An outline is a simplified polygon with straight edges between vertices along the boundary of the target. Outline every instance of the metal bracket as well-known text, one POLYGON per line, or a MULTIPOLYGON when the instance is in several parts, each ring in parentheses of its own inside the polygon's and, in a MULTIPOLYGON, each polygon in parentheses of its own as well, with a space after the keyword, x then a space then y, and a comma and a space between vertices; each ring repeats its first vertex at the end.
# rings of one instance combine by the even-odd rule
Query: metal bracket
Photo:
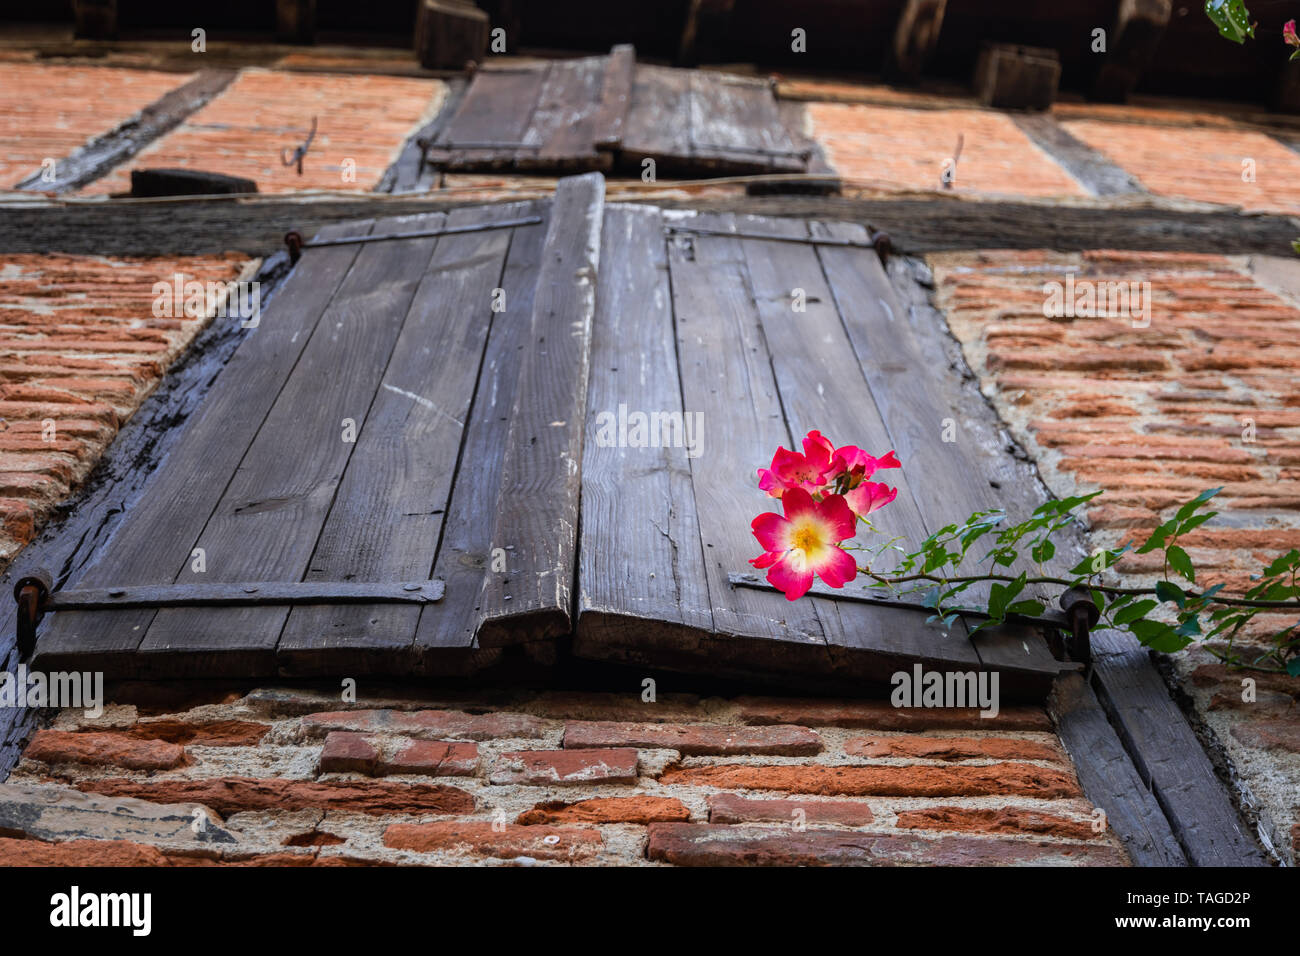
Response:
MULTIPOLYGON (((1048 608, 1039 616, 1014 615, 1016 620, 1046 628, 1065 631, 1068 635, 1067 644, 1070 658, 1078 663, 1091 664, 1090 629, 1097 624, 1100 614, 1089 589, 1080 587, 1066 590, 1059 600, 1063 612, 1056 612, 1048 608)), ((877 595, 864 591, 838 591, 833 593, 810 591, 811 596, 908 609, 933 613, 933 609, 911 601, 877 595)), ((779 593, 780 591, 753 574, 732 572, 728 576, 728 582, 734 587, 742 587, 779 593)), ((983 618, 988 617, 975 611, 958 612, 960 616, 983 618)))
POLYGON ((444 228, 435 230, 425 230, 367 236, 343 237, 338 238, 304 241, 301 232, 294 230, 285 234, 285 242, 292 263, 296 263, 301 256, 301 251, 306 248, 317 248, 334 246, 454 235, 542 223, 543 219, 539 215, 488 223, 444 228))
MULTIPOLYGON (((837 590, 833 592, 810 591, 808 596, 865 603, 881 606, 902 608, 919 612, 934 613, 934 609, 926 607, 918 602, 861 591, 837 590)), ((1044 627, 1057 628, 1068 628, 1070 624, 1066 615, 1046 609, 1042 615, 1032 617, 1016 615, 1016 620, 1044 627)), ((728 580, 733 587, 743 587, 780 593, 777 589, 755 575, 743 573, 729 573, 728 580)), ((958 615, 979 618, 988 616, 975 611, 962 611, 958 615)))
POLYGON ((45 613, 62 610, 93 610, 180 607, 234 607, 312 604, 373 604, 380 603, 427 604, 439 602, 445 594, 445 582, 439 579, 419 582, 272 582, 146 585, 96 589, 53 590, 52 576, 46 569, 39 569, 20 576, 15 583, 14 592, 17 603, 17 641, 20 654, 25 657, 34 649, 36 628, 45 613))

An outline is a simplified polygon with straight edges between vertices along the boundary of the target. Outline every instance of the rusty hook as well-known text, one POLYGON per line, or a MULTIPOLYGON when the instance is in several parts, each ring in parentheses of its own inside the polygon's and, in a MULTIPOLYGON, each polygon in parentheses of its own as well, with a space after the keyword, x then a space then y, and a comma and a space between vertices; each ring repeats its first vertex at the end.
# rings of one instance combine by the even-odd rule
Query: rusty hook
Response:
POLYGON ((313 116, 310 130, 306 140, 298 147, 281 147, 281 161, 284 166, 292 166, 296 164, 298 176, 303 175, 303 159, 315 137, 317 130, 317 117, 313 116))

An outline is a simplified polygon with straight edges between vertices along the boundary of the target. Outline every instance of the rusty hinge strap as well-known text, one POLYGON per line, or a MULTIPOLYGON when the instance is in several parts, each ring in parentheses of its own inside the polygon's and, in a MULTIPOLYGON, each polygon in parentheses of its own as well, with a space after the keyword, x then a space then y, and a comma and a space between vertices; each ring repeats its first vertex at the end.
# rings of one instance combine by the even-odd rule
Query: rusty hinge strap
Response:
POLYGON ((299 231, 293 230, 286 234, 285 241, 292 261, 296 263, 301 254, 301 249, 434 237, 454 235, 542 223, 543 219, 539 215, 514 219, 429 230, 421 230, 397 233, 305 241, 299 231))
POLYGON ((687 233, 739 239, 748 239, 816 245, 852 247, 879 251, 876 243, 828 237, 819 237, 805 236, 801 237, 766 234, 745 233, 687 225, 672 224, 665 226, 666 233, 687 233))
POLYGON ((135 586, 100 589, 79 589, 51 592, 42 604, 42 611, 83 610, 153 607, 228 606, 363 603, 406 603, 425 604, 440 601, 444 593, 444 583, 441 579, 422 582, 398 583, 353 582, 278 582, 187 584, 135 586))
MULTIPOLYGON (((917 601, 911 601, 863 590, 847 590, 841 589, 833 592, 816 591, 808 592, 811 596, 908 609, 929 614, 935 613, 934 609, 926 607, 917 601)), ((1016 620, 1045 627, 1070 629, 1071 623, 1065 614, 1048 608, 1041 615, 1030 617, 1015 614, 1016 620)), ((728 580, 733 587, 742 587, 779 593, 779 590, 753 574, 739 573, 729 573, 728 580)), ((962 611, 959 615, 977 618, 988 617, 975 611, 962 611)))

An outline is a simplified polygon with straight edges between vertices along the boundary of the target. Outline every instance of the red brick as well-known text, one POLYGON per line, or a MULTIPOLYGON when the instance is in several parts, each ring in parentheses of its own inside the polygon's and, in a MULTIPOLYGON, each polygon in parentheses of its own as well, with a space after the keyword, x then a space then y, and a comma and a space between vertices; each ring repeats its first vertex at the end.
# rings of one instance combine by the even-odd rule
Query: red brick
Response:
POLYGON ((74 763, 91 766, 114 766, 132 770, 167 770, 182 766, 188 762, 183 746, 161 741, 138 740, 116 732, 74 732, 50 730, 40 730, 35 735, 24 753, 25 758, 52 764, 74 763))
POLYGON ((474 715, 456 711, 436 710, 402 711, 383 709, 329 712, 309 714, 302 718, 303 729, 310 734, 321 734, 337 730, 376 733, 390 733, 428 739, 486 740, 496 738, 539 738, 545 734, 545 722, 529 715, 501 713, 474 715))
POLYGON ((447 785, 369 780, 325 782, 266 778, 224 777, 189 780, 166 780, 138 781, 119 778, 79 780, 75 785, 81 790, 113 796, 135 797, 157 803, 199 803, 223 815, 246 810, 287 810, 310 809, 344 810, 376 815, 401 813, 464 814, 474 812, 474 798, 463 790, 447 785))
POLYGON ((1108 845, 1068 844, 967 836, 929 838, 908 834, 859 831, 745 827, 705 824, 665 823, 649 826, 648 859, 684 866, 778 866, 915 865, 964 866, 1021 865, 1127 865, 1124 854, 1108 845))
POLYGON ((1248 721, 1235 724, 1231 727, 1231 734, 1246 746, 1271 750, 1283 750, 1292 753, 1300 754, 1300 721, 1293 719, 1276 719, 1274 720, 1248 721))
POLYGON ((563 745, 566 749, 621 747, 676 750, 684 755, 763 755, 808 756, 820 753, 822 749, 820 738, 808 728, 789 726, 774 726, 758 728, 709 725, 653 724, 616 722, 570 722, 565 725, 563 745))
POLYGON ((1000 763, 984 766, 921 766, 731 765, 667 769, 660 777, 660 783, 667 785, 702 786, 736 790, 775 791, 826 796, 903 796, 936 797, 999 795, 1015 795, 1044 798, 1075 797, 1081 794, 1072 772, 1022 763, 1000 763))
POLYGON ((739 697, 740 717, 746 723, 756 725, 780 725, 785 724, 912 731, 958 729, 1051 731, 1051 725, 1046 713, 1041 708, 1017 707, 1002 708, 995 718, 981 718, 976 708, 895 708, 886 701, 739 697))
POLYGON ((1082 840, 1100 839, 1102 834, 1093 831, 1091 821, 1082 821, 1042 812, 1017 808, 978 809, 952 806, 937 806, 914 810, 898 810, 896 826, 900 828, 985 833, 1024 834, 1082 840))
POLYGON ((630 823, 643 825, 654 822, 683 822, 689 820, 690 810, 678 799, 665 797, 635 796, 631 797, 595 798, 575 802, 553 801, 541 803, 520 815, 515 822, 523 825, 579 823, 592 824, 630 823))
POLYGON ((506 752, 500 755, 490 777, 492 784, 563 785, 633 783, 637 780, 638 755, 636 750, 628 748, 610 749, 506 752))
POLYGON ((441 822, 418 824, 393 824, 386 829, 383 838, 385 846, 394 849, 422 852, 453 851, 506 859, 521 856, 551 860, 585 859, 599 852, 605 846, 598 830, 584 828, 539 826, 499 825, 483 822, 441 822))
POLYGON ((410 740, 398 743, 391 757, 381 760, 378 766, 378 773, 439 776, 472 776, 477 770, 479 755, 476 743, 410 740))
POLYGON ((802 810, 802 821, 808 824, 825 824, 852 827, 866 826, 874 821, 873 813, 866 803, 843 800, 752 799, 730 794, 711 794, 708 799, 710 809, 709 822, 717 824, 766 823, 793 823, 801 818, 796 814, 802 810))
POLYGON ((332 732, 327 737, 320 756, 319 769, 321 773, 351 773, 374 774, 379 757, 379 751, 367 735, 349 732, 332 732))
POLYGON ((215 747, 256 746, 271 729, 269 724, 239 720, 224 720, 192 722, 175 718, 166 718, 141 722, 123 730, 125 734, 136 738, 215 747))
POLYGON ((1058 748, 1050 744, 1017 738, 993 737, 976 738, 968 737, 940 737, 909 735, 910 736, 853 738, 844 743, 845 754, 867 757, 888 757, 929 759, 950 761, 976 759, 1065 761, 1065 756, 1058 748))

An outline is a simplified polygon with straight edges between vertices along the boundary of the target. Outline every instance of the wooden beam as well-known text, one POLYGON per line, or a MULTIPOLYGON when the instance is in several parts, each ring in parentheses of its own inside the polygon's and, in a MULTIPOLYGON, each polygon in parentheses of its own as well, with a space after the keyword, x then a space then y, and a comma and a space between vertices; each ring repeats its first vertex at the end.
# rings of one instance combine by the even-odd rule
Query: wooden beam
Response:
POLYGON ((1107 46, 1104 54, 1094 54, 1102 59, 1092 87, 1092 95, 1095 99, 1114 102, 1124 102, 1133 91, 1143 70, 1150 60, 1168 25, 1172 8, 1171 0, 1121 0, 1115 25, 1110 36, 1106 38, 1107 46))
POLYGON ((174 128, 225 89, 235 78, 237 71, 224 69, 201 70, 190 80, 144 108, 138 114, 55 163, 55 178, 52 182, 42 181, 42 172, 34 172, 16 185, 19 190, 60 193, 74 191, 99 178, 111 169, 140 152, 143 148, 174 128))
POLYGON ((310 44, 314 42, 316 18, 316 0, 276 0, 276 39, 281 42, 310 44))
POLYGON ((74 18, 74 36, 79 39, 116 39, 118 23, 118 9, 117 0, 74 0, 73 6, 74 18))
POLYGON ((946 8, 946 0, 906 0, 895 29, 893 41, 886 54, 885 73, 892 80, 911 83, 917 82, 937 44, 946 8))
POLYGON ((460 69, 469 62, 481 60, 487 48, 490 26, 489 15, 467 0, 421 0, 418 10, 415 32, 415 52, 422 66, 429 69, 460 69))
POLYGON ((1095 196, 1117 196, 1147 193, 1132 176, 1097 150, 1077 139, 1062 127, 1052 115, 1045 113, 1014 113, 1009 117, 1026 135, 1095 196))
POLYGON ((1186 866, 1186 859, 1160 806, 1139 775, 1090 687, 1081 675, 1071 674, 1058 678, 1047 707, 1062 743, 1069 754, 1086 797, 1105 813, 1104 825, 1120 840, 1136 866, 1186 866))
POLYGON ((1055 99, 1060 76, 1059 56, 1055 50, 1008 44, 988 44, 982 50, 976 65, 973 84, 979 101, 986 106, 1004 109, 1047 110, 1055 99))

